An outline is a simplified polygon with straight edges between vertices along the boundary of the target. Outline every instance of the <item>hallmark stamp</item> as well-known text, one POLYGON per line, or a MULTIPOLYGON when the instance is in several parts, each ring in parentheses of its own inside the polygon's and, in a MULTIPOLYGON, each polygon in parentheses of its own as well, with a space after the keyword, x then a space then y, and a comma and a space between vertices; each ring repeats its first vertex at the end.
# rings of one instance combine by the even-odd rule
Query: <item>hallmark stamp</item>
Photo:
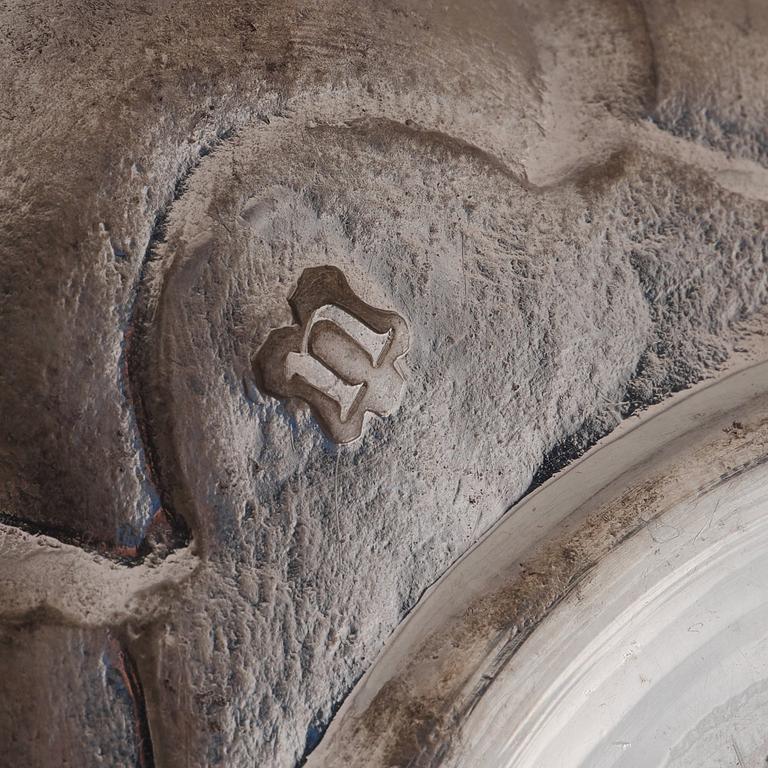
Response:
POLYGON ((334 266, 305 268, 289 301, 297 324, 272 331, 253 359, 253 368, 258 386, 267 394, 280 398, 298 398, 305 402, 326 434, 337 443, 351 442, 362 434, 365 414, 369 412, 382 416, 390 415, 398 405, 404 380, 397 363, 408 351, 409 335, 406 321, 397 313, 376 308, 362 301, 352 290, 342 272, 334 266))

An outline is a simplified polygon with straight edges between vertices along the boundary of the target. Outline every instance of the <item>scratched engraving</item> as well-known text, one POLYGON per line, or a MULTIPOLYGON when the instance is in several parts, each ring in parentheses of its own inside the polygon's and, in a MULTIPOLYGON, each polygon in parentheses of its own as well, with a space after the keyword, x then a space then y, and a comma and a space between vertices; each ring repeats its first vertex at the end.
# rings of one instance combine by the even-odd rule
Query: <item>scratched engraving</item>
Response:
POLYGON ((280 398, 298 398, 308 404, 313 415, 327 435, 338 443, 347 443, 359 437, 363 432, 365 413, 387 416, 397 408, 404 380, 397 362, 407 353, 409 338, 407 324, 399 314, 369 306, 356 295, 339 269, 330 265, 305 269, 293 294, 288 299, 297 324, 272 331, 253 359, 253 367, 257 383, 264 393, 280 398))

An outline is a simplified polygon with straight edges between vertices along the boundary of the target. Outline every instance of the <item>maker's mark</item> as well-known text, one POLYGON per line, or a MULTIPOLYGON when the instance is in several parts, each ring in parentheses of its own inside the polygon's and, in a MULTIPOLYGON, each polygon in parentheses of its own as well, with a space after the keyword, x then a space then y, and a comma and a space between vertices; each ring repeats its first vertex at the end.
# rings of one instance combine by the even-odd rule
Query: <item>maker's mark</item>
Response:
POLYGON ((407 323, 398 313, 378 309, 363 302, 352 290, 342 272, 332 265, 305 269, 289 302, 297 324, 272 331, 254 358, 253 367, 258 385, 267 394, 281 398, 297 397, 306 402, 325 432, 338 443, 349 442, 361 436, 366 411, 385 416, 393 412, 398 404, 404 380, 396 363, 407 351, 409 339, 407 323))

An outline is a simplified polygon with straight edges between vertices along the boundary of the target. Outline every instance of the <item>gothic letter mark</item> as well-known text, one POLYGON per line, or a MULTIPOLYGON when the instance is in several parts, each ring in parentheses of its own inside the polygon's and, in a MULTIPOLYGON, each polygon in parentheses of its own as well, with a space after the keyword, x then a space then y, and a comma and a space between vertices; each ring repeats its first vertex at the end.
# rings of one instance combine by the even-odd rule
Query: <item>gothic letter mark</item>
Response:
POLYGON ((272 331, 252 361, 258 386, 266 393, 279 398, 297 397, 306 402, 324 431, 339 444, 349 442, 361 436, 366 411, 383 416, 393 413, 398 403, 404 379, 395 364, 408 350, 408 329, 404 319, 396 313, 377 309, 365 303, 353 292, 341 271, 332 265, 304 269, 295 291, 288 300, 297 324, 272 331))

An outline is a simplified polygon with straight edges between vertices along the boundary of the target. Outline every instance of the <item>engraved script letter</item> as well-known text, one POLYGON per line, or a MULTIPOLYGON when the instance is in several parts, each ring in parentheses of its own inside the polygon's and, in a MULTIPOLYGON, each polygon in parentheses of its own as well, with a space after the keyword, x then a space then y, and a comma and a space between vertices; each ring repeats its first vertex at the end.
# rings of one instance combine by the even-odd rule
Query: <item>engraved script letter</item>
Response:
POLYGON ((254 359, 254 371, 261 388, 268 394, 279 397, 297 397, 307 403, 323 429, 337 442, 348 442, 360 436, 366 411, 387 416, 397 405, 404 380, 396 364, 408 349, 408 330, 405 321, 396 313, 377 309, 365 303, 352 291, 343 275, 336 267, 307 268, 303 273, 290 302, 298 325, 272 331, 254 359))

